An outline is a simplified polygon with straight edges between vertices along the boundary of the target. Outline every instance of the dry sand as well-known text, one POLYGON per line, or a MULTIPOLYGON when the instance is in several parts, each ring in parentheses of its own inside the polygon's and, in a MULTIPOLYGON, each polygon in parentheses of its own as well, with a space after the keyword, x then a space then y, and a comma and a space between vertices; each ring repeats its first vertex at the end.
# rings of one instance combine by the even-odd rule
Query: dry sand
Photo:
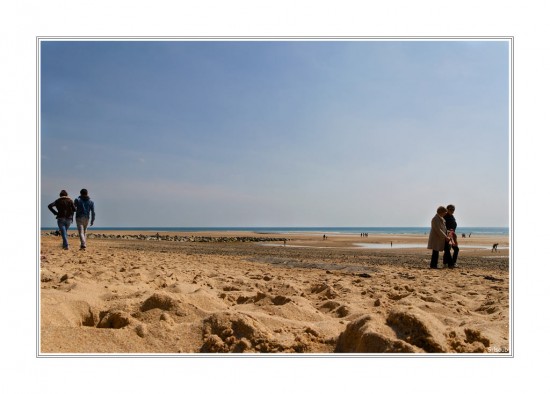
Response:
POLYGON ((431 252, 425 248, 402 248, 403 244, 427 244, 426 235, 332 236, 323 241, 322 235, 231 233, 207 234, 162 233, 179 240, 125 239, 123 235, 136 234, 119 232, 120 238, 89 237, 87 251, 78 250, 78 240, 72 230, 71 251, 61 250, 61 238, 42 232, 40 254, 40 353, 125 354, 229 353, 509 353, 509 254, 507 237, 478 237, 459 239, 461 249, 457 269, 428 270, 431 252), (183 237, 200 236, 217 237, 245 236, 271 238, 287 237, 286 247, 282 241, 236 242, 197 242, 183 237), (383 249, 358 248, 357 243, 379 244, 383 249), (500 249, 495 253, 489 249, 497 241, 500 249))

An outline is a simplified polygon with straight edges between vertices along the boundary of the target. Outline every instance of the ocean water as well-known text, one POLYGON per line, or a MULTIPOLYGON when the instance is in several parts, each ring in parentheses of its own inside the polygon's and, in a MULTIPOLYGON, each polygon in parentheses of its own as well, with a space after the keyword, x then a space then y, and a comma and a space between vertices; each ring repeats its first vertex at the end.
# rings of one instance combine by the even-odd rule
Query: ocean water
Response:
MULTIPOLYGON (((196 232, 213 231, 222 232, 243 231, 259 233, 290 233, 335 234, 358 234, 362 233, 377 234, 422 234, 429 233, 430 227, 91 227, 88 231, 95 232, 103 230, 117 231, 115 230, 128 231, 132 231, 177 232, 196 232)), ((486 235, 498 235, 509 236, 509 227, 457 227, 457 234, 460 236, 463 232, 468 236, 469 234, 486 235)), ((58 228, 48 227, 43 227, 42 231, 55 230, 58 228)))

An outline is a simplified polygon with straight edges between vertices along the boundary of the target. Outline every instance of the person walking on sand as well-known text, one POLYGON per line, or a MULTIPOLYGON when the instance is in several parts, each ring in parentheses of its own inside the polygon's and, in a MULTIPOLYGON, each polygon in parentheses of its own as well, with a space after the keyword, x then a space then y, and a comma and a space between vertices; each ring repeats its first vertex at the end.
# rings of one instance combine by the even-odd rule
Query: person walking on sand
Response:
POLYGON ((86 249, 86 234, 88 225, 93 226, 95 219, 95 210, 93 202, 88 195, 87 189, 81 189, 79 197, 75 199, 74 204, 76 207, 76 222, 80 240, 81 245, 80 247, 81 251, 86 249), (90 220, 90 213, 91 215, 91 223, 90 220))
POLYGON ((444 217, 447 230, 447 234, 451 240, 445 243, 443 262, 445 264, 450 268, 455 268, 459 251, 456 233, 457 223, 453 215, 455 211, 455 206, 451 204, 447 206, 447 212, 444 217), (453 254, 451 257, 451 247, 453 250, 453 254))
POLYGON ((48 205, 48 209, 56 216, 58 225, 62 238, 62 245, 63 249, 67 250, 69 249, 68 236, 67 232, 73 220, 73 216, 76 210, 75 206, 73 202, 68 196, 67 190, 61 190, 60 194, 58 199, 48 205))
POLYGON ((438 206, 436 215, 431 219, 431 228, 428 241, 427 249, 432 249, 432 253, 430 265, 430 268, 435 269, 439 268, 437 267, 439 256, 439 252, 444 250, 445 244, 449 240, 445 224, 444 216, 447 212, 446 208, 442 206, 438 206))

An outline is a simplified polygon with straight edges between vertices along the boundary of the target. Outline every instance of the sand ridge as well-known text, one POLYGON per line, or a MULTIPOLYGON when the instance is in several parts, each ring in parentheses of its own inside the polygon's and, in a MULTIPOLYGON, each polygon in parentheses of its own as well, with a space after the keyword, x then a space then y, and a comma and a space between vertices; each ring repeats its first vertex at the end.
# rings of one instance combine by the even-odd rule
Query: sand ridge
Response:
MULTIPOLYGON (((79 251, 77 239, 71 239, 71 250, 60 250, 60 238, 44 234, 41 238, 40 261, 40 353, 101 353, 162 354, 235 353, 305 353, 326 354, 337 353, 509 353, 509 286, 508 249, 493 253, 488 249, 462 249, 458 269, 429 270, 429 251, 425 249, 370 250, 353 247, 353 242, 422 242, 423 236, 331 236, 325 241, 317 235, 288 234, 287 245, 266 246, 256 242, 183 242, 91 237, 87 251, 79 251)), ((469 242, 489 244, 494 241, 508 247, 506 237, 479 237, 469 242)))

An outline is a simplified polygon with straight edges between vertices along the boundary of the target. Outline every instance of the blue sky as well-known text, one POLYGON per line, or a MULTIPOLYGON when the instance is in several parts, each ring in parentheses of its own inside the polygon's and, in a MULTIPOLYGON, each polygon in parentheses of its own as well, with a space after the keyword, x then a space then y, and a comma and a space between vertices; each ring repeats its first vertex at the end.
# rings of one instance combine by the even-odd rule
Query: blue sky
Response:
POLYGON ((438 205, 456 204, 458 226, 508 226, 509 217, 509 43, 505 41, 386 41, 94 41, 49 41, 40 42, 40 160, 41 226, 55 226, 55 220, 46 207, 65 188, 73 198, 83 186, 88 189, 97 209, 96 226, 427 226, 438 205))

